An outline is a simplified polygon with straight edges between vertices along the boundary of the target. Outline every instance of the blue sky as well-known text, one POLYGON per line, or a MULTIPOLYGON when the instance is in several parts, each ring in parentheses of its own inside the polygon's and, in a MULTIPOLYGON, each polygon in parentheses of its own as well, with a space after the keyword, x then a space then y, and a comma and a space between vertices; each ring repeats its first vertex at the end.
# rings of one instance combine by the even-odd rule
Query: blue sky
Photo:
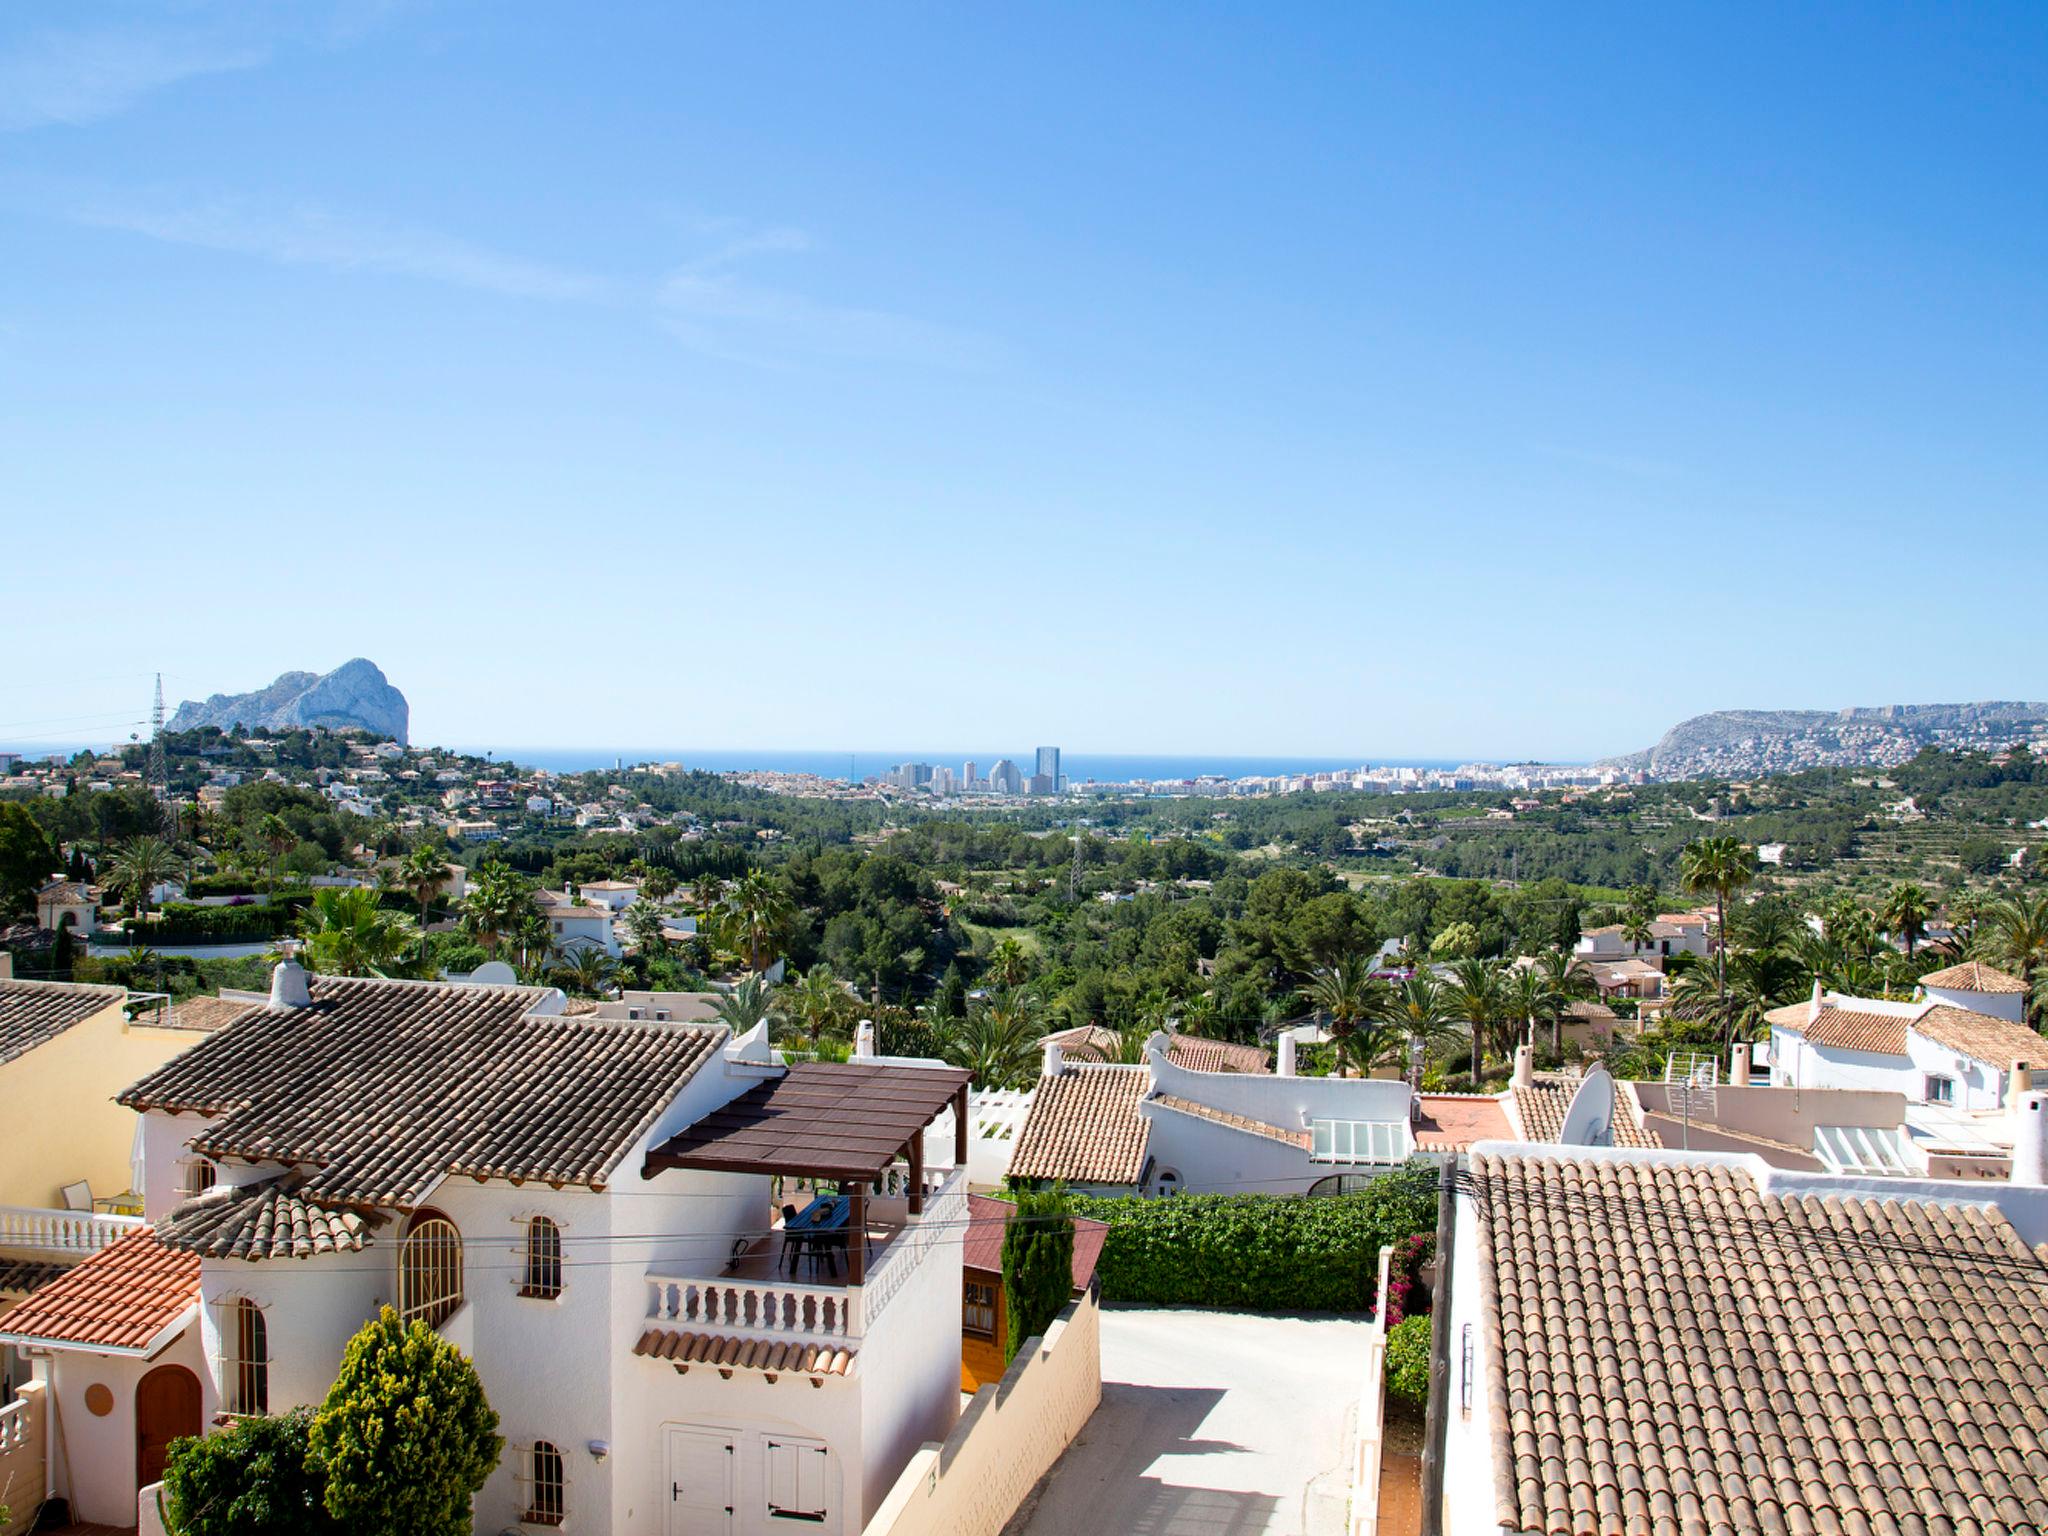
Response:
POLYGON ((2039 696, 2048 462, 2048 7, 1007 6, 21 5, 0 12, 0 596, 19 639, 0 702, 0 740, 89 737, 137 715, 159 668, 173 701, 369 654, 408 695, 426 740, 808 747, 1051 739, 1076 750, 1572 757, 1633 748, 1701 709, 2039 696))

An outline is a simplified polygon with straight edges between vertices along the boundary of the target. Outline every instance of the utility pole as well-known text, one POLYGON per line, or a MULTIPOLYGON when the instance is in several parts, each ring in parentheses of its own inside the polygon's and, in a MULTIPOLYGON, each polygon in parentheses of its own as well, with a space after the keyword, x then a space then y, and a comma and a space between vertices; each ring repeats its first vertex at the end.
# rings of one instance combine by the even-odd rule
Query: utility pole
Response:
POLYGON ((164 742, 165 726, 165 710, 161 677, 159 672, 155 678, 154 700, 151 718, 152 734, 148 752, 145 777, 147 786, 159 802, 160 818, 166 821, 175 836, 175 824, 168 815, 169 796, 166 751, 164 742))

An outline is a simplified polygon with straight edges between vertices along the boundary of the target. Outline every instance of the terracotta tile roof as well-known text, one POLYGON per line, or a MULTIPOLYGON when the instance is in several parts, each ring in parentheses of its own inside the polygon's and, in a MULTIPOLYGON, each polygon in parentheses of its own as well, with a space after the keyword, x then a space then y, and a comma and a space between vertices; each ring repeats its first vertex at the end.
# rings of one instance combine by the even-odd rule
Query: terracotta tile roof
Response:
POLYGON ((181 1205, 158 1225, 158 1238, 167 1245, 197 1253, 204 1257, 255 1261, 305 1257, 332 1252, 358 1252, 371 1241, 370 1227, 381 1223, 382 1217, 323 1207, 301 1197, 285 1180, 271 1180, 238 1187, 219 1186, 181 1205))
MULTIPOLYGON (((1176 1031, 1170 1033, 1169 1061, 1188 1070, 1264 1074, 1272 1069, 1272 1053, 1263 1047, 1188 1035, 1176 1031)), ((1060 1045, 1064 1054, 1077 1060, 1108 1061, 1118 1040, 1114 1032, 1100 1025, 1085 1025, 1047 1035, 1045 1039, 1060 1045)))
POLYGON ((1570 1001, 1562 1011, 1565 1017, 1570 1021, 1590 1024, 1618 1022, 1619 1015, 1604 1003, 1592 1000, 1577 999, 1570 1001))
POLYGON ((1306 1150, 1310 1145, 1310 1133, 1304 1130, 1292 1130, 1219 1109, 1209 1105, 1168 1094, 1153 1094, 1145 1101, 1170 1110, 1306 1150))
POLYGON ((199 1301, 200 1257, 165 1246, 147 1226, 136 1229, 41 1289, 0 1318, 0 1341, 132 1353, 146 1353, 199 1301))
POLYGON ((1921 985, 1952 990, 1972 991, 1989 994, 2020 994, 2026 991, 2025 983, 2019 978, 1982 962, 1969 961, 1926 974, 1919 978, 1921 985))
POLYGON ((1845 1008, 1831 1001, 1823 1003, 1817 1019, 1809 1020, 1811 1005, 1805 1001, 1770 1011, 1765 1017, 1773 1027, 1798 1034, 1816 1046, 1878 1054, 1904 1055, 1906 1050, 1906 1029, 1911 1017, 1909 1012, 1894 1013, 1845 1008))
POLYGON ((1008 1171, 1009 1176, 1090 1184, 1137 1184, 1145 1168, 1149 1124, 1137 1109, 1149 1088, 1149 1073, 1143 1066, 1082 1064, 1065 1068, 1057 1075, 1039 1080, 1023 1128, 1019 1131, 1008 1171))
POLYGON ((1475 1142, 1490 1140, 1512 1141, 1516 1136, 1497 1097, 1487 1095, 1418 1094, 1421 1117, 1412 1124, 1416 1145, 1419 1151, 1463 1151, 1475 1142))
POLYGON ((714 1368, 729 1376, 735 1368, 767 1373, 790 1373, 818 1377, 851 1375, 858 1353, 857 1348, 801 1342, 779 1342, 686 1331, 650 1329, 635 1344, 634 1355, 668 1362, 685 1372, 692 1365, 714 1368))
POLYGON ((313 1007, 254 1010, 230 1028, 215 1032, 119 1096, 128 1107, 218 1117, 191 1145, 203 1154, 284 1163, 309 1172, 300 1194, 318 1204, 410 1208, 445 1175, 528 1179, 603 1187, 617 1162, 726 1038, 723 1029, 528 1014, 544 991, 323 976, 312 981, 313 1007))
MULTIPOLYGON (((1000 1275, 1002 1267, 1002 1247, 1005 1229, 1016 1208, 1010 1201, 972 1194, 968 1196, 969 1223, 963 1249, 964 1268, 1000 1275)), ((1086 1288, 1093 1276, 1108 1230, 1107 1223, 1080 1217, 1074 1219, 1075 1230, 1072 1263, 1073 1287, 1077 1292, 1086 1288)))
POLYGON ((1913 1030, 1943 1047, 2002 1070, 2021 1060, 2048 1066, 2048 1040, 2022 1024, 1953 1005, 1935 1004, 1910 1023, 1913 1030))
POLYGON ((64 904, 90 904, 96 899, 95 888, 81 882, 60 879, 49 883, 39 888, 35 896, 39 904, 59 903, 64 904))
POLYGON ((245 1000, 214 996, 197 996, 173 1003, 167 1023, 167 1027, 205 1031, 213 1031, 231 1023, 246 1013, 263 1005, 245 1000))
MULTIPOLYGON (((1537 1073, 1533 1086, 1511 1088, 1511 1095, 1524 1138, 1532 1142, 1555 1143, 1562 1130, 1564 1117, 1582 1080, 1537 1073)), ((1664 1144, 1656 1132, 1639 1124, 1629 1094, 1617 1083, 1613 1143, 1620 1147, 1657 1148, 1664 1144)))
POLYGON ((113 1004, 125 1001, 126 991, 119 987, 11 979, 0 980, 0 1065, 9 1062, 45 1044, 113 1004))
POLYGON ((1471 1170, 1499 1526, 1513 1532, 1728 1536, 1751 1532, 1948 1533, 2006 1536, 2048 1528, 2048 1269, 1993 1207, 1903 1199, 1761 1194, 1748 1170, 1726 1164, 1476 1156, 1471 1170))

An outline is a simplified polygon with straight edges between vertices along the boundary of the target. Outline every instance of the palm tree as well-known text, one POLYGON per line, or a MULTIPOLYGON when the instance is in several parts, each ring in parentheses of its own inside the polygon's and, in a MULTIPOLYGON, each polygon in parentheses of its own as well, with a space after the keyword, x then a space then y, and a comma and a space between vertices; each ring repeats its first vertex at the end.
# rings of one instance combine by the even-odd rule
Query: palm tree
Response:
MULTIPOLYGON (((2025 985, 2030 999, 2037 990, 2037 982, 2048 981, 2048 894, 2031 895, 2022 892, 1990 904, 1982 913, 1972 949, 1979 957, 2016 974, 2025 985)), ((2035 1000, 2034 1017, 2039 1020, 2041 1009, 2039 1000, 2035 1000)))
POLYGON ((553 967, 552 975, 569 990, 584 996, 601 997, 610 986, 617 972, 617 962, 601 947, 592 942, 572 946, 553 967))
POLYGON ((1623 937, 1630 943, 1632 956, 1639 955, 1642 948, 1654 937, 1652 917, 1631 909, 1624 914, 1620 926, 1623 937))
POLYGON ((1372 975, 1366 961, 1356 958, 1348 962, 1315 967, 1299 993, 1304 1004, 1313 1011, 1332 1039, 1340 1071, 1347 1065, 1363 1077, 1380 1065, 1402 1038, 1399 1028, 1388 1017, 1387 986, 1372 975))
POLYGON ((153 889, 177 872, 181 862, 174 847, 162 838, 151 836, 138 836, 124 844, 113 861, 110 872, 110 882, 134 900, 141 919, 147 920, 153 889))
POLYGON ((1446 990, 1431 972, 1419 968, 1392 990, 1387 1003, 1388 1018, 1408 1041, 1426 1044, 1446 1034, 1456 1021, 1446 990))
POLYGON ((627 940, 642 958, 650 958, 665 952, 667 945, 665 934, 666 919, 657 905, 643 898, 634 902, 624 913, 623 924, 627 940))
POLYGON ((1544 969, 1539 965, 1517 965, 1504 973, 1502 993, 1504 1021, 1512 1020, 1518 1040, 1526 1029, 1527 1041, 1533 1046, 1537 1026, 1545 1021, 1551 1023, 1553 1049, 1561 1053, 1561 1023, 1566 999, 1554 989, 1544 969))
POLYGON ((800 1028, 808 1041, 810 1050, 815 1054, 827 1036, 841 1033, 851 998, 829 966, 821 962, 814 964, 791 984, 778 992, 775 1014, 800 1028))
POLYGON ((1504 1004, 1502 970, 1499 960, 1475 958, 1459 960, 1452 966, 1447 998, 1451 1018, 1466 1025, 1470 1035, 1472 1092, 1479 1091, 1483 1052, 1500 1020, 1504 1004))
POLYGON ((278 864, 283 855, 294 847, 299 840, 297 835, 281 816, 273 812, 263 815, 254 826, 253 837, 268 854, 267 896, 274 902, 278 864))
POLYGON ((1688 893, 1699 895, 1711 892, 1715 898, 1717 938, 1716 957, 1717 990, 1726 995, 1727 905, 1731 897, 1754 880, 1755 851, 1732 836, 1715 836, 1695 840, 1684 851, 1681 861, 1681 880, 1688 893))
POLYGON ((968 1069, 974 1084, 983 1089, 1025 1086, 1036 1070, 1040 1037, 1044 1033, 1042 1008, 1034 994, 1019 988, 1003 988, 990 997, 972 1004, 965 1019, 953 1021, 940 1042, 942 1055, 951 1064, 968 1069))
POLYGON ((1759 1039, 1769 1030, 1766 1015, 1772 1010, 1798 1000, 1802 987, 1802 968, 1798 960, 1781 951, 1741 949, 1730 954, 1726 978, 1710 990, 1698 969, 1685 973, 1674 983, 1672 1013, 1679 1019, 1713 1024, 1719 1031, 1723 1052, 1737 1039, 1759 1039))
POLYGON ((723 904, 732 932, 747 956, 749 969, 757 973, 765 970, 794 924, 797 908, 780 882, 763 870, 750 870, 728 891, 723 904))
POLYGON ((1904 942, 1906 956, 1911 957, 1934 913, 1934 904, 1928 892, 1920 885, 1910 882, 1902 882, 1893 886, 1879 910, 1879 919, 1887 932, 1895 934, 1904 942))
POLYGON ((377 891, 361 887, 340 888, 328 887, 316 892, 312 902, 300 915, 297 930, 312 968, 321 974, 351 976, 384 973, 412 947, 414 936, 409 920, 381 907, 377 891))
POLYGON ((715 1016, 729 1028, 735 1037, 746 1034, 769 1016, 774 1007, 773 987, 756 974, 745 977, 729 990, 721 992, 714 1006, 715 1016))
MULTIPOLYGON (((535 913, 531 883, 509 866, 493 858, 477 865, 471 873, 463 905, 463 926, 494 958, 502 941, 524 927, 523 919, 535 913)), ((530 942, 530 935, 522 935, 522 942, 530 942)))
POLYGON ((641 899, 658 907, 665 903, 677 888, 678 882, 674 874, 664 867, 657 867, 648 871, 641 879, 639 895, 641 899))
POLYGON ((433 898, 442 888, 448 878, 445 855, 445 845, 438 846, 431 840, 424 839, 409 851, 397 870, 397 884, 418 902, 421 951, 424 959, 430 904, 433 898))
POLYGON ((1007 934, 993 945, 984 971, 991 982, 999 988, 1012 988, 1020 986, 1028 979, 1031 967, 1030 954, 1016 937, 1007 934))

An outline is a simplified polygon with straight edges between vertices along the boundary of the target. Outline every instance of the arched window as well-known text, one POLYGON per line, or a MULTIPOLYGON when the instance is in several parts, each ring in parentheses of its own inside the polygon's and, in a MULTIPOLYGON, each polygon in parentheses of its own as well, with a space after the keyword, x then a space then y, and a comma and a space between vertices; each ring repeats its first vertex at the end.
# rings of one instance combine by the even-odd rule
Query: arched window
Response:
POLYGON ((527 1507, 522 1518, 528 1525, 559 1526, 564 1523, 566 1508, 566 1482, 563 1456, 554 1444, 541 1439, 535 1442, 529 1454, 529 1483, 527 1507))
POLYGON ((562 1239, 559 1226, 547 1216, 535 1216, 526 1222, 524 1258, 520 1296, 552 1300, 561 1294, 563 1264, 562 1239))
POLYGON ((235 1415, 261 1415, 268 1412, 268 1373, 267 1324, 261 1309, 252 1301, 241 1297, 229 1302, 221 1323, 221 1386, 224 1412, 235 1415))
POLYGON ((203 1157, 193 1156, 181 1165, 180 1193, 187 1198, 194 1197, 214 1187, 217 1180, 217 1168, 211 1161, 203 1157))
POLYGON ((402 1322, 421 1321, 436 1328, 461 1306, 463 1299, 462 1240, 453 1222, 438 1212, 429 1210, 414 1214, 399 1250, 399 1311, 402 1322))

